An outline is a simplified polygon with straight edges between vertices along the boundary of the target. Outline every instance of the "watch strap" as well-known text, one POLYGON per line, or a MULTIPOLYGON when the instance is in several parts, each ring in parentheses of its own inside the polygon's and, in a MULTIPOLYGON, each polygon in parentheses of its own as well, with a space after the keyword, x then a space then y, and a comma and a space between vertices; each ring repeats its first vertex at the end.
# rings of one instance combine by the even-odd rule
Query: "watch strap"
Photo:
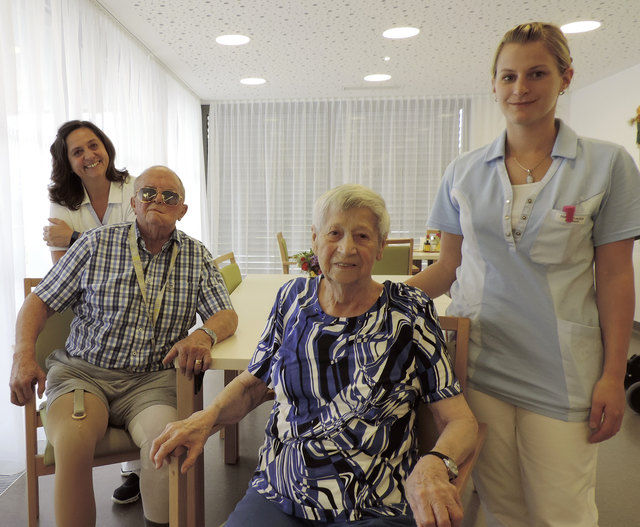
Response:
POLYGON ((423 455, 422 457, 429 455, 435 456, 443 460, 447 469, 450 481, 455 480, 458 476, 458 472, 457 465, 453 459, 446 455, 440 452, 432 450, 423 455))
POLYGON ((447 456, 446 455, 434 450, 433 450, 424 454, 424 456, 429 455, 433 455, 443 460, 447 460, 451 459, 447 456))
POLYGON ((74 243, 80 236, 80 232, 76 231, 73 231, 73 232, 70 239, 69 247, 71 247, 74 243))

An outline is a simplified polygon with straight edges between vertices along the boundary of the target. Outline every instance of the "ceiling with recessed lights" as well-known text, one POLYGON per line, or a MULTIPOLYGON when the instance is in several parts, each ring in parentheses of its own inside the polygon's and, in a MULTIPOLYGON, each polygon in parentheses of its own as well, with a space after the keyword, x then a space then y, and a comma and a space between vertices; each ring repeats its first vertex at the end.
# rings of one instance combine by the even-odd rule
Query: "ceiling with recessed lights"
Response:
POLYGON ((489 93, 490 89, 489 70, 495 48, 504 33, 518 23, 537 20, 563 24, 578 20, 599 20, 603 26, 589 33, 568 35, 576 71, 572 89, 577 89, 640 63, 640 9, 636 0, 452 0, 448 1, 398 0, 96 0, 119 22, 204 101, 238 99, 327 98, 489 93), (384 30, 399 26, 412 26, 421 29, 417 36, 402 40, 391 40, 381 37, 384 30), (244 34, 252 39, 243 46, 221 46, 214 39, 222 34, 244 34), (384 82, 369 83, 362 79, 369 74, 389 74, 391 79, 384 82), (240 80, 248 77, 264 78, 267 82, 261 85, 241 85, 240 80))

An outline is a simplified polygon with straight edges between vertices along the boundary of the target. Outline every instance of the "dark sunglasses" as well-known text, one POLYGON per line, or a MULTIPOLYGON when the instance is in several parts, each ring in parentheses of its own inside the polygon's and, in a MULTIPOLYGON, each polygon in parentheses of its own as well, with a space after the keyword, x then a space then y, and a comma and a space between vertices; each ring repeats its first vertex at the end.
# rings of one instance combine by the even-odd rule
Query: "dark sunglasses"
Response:
MULTIPOLYGON (((158 189, 151 187, 143 187, 137 192, 137 196, 140 201, 144 203, 148 203, 154 201, 158 194, 158 189)), ((161 198, 163 203, 167 205, 174 206, 178 205, 182 197, 177 193, 173 191, 169 190, 165 190, 161 192, 161 198)))

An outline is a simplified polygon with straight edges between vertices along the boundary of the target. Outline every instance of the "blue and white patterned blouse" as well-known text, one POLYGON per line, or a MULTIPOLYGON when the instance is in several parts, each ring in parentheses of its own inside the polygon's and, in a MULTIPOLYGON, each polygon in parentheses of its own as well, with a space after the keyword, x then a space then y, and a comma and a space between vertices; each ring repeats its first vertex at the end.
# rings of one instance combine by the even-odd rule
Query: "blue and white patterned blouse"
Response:
POLYGON ((322 277, 313 279, 301 278, 288 282, 279 291, 266 326, 248 370, 275 389, 275 401, 266 430, 266 439, 260 451, 259 464, 251 483, 256 490, 286 513, 311 520, 334 521, 352 521, 371 516, 408 514, 404 491, 404 482, 416 461, 416 440, 414 433, 415 406, 420 398, 430 403, 461 393, 446 352, 432 301, 421 291, 405 284, 386 281, 378 301, 365 313, 356 317, 338 318, 325 314, 319 305, 317 291, 322 277))
POLYGON ((104 368, 149 372, 173 367, 163 365, 161 361, 175 343, 185 337, 196 321, 196 312, 204 321, 220 310, 233 309, 221 275, 214 265, 212 256, 202 243, 176 229, 159 254, 153 255, 146 250, 136 224, 135 229, 150 305, 154 305, 156 297, 166 280, 173 244, 178 244, 179 249, 173 273, 169 276, 156 325, 151 321, 138 284, 127 237, 131 223, 120 223, 90 230, 77 240, 34 290, 35 294, 50 307, 59 312, 71 307, 75 314, 66 346, 68 354, 104 368))

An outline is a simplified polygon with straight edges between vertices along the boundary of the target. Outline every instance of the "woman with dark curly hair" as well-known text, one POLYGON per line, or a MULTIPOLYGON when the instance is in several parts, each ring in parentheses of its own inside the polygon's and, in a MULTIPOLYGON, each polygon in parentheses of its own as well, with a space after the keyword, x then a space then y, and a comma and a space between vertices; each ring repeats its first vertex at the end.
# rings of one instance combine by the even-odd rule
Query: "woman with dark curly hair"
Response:
MULTIPOLYGON (((90 121, 71 120, 61 125, 50 148, 52 159, 51 183, 48 188, 51 202, 49 224, 43 228, 43 239, 50 247, 53 263, 58 261, 83 232, 104 225, 135 220, 135 215, 130 203, 134 190, 134 179, 126 169, 118 170, 114 164, 116 153, 114 145, 102 130, 90 121)), ((130 503, 139 499, 139 462, 122 463, 121 474, 127 477, 126 482, 114 491, 113 501, 119 504, 130 503)))
POLYGON ((55 139, 50 148, 52 159, 51 183, 49 187, 49 195, 51 203, 49 225, 43 228, 43 240, 50 246, 53 262, 57 262, 71 245, 84 231, 103 225, 135 220, 129 199, 133 196, 134 180, 126 169, 120 170, 116 169, 114 163, 116 152, 112 142, 100 128, 88 121, 73 120, 65 123, 59 128, 55 139))

